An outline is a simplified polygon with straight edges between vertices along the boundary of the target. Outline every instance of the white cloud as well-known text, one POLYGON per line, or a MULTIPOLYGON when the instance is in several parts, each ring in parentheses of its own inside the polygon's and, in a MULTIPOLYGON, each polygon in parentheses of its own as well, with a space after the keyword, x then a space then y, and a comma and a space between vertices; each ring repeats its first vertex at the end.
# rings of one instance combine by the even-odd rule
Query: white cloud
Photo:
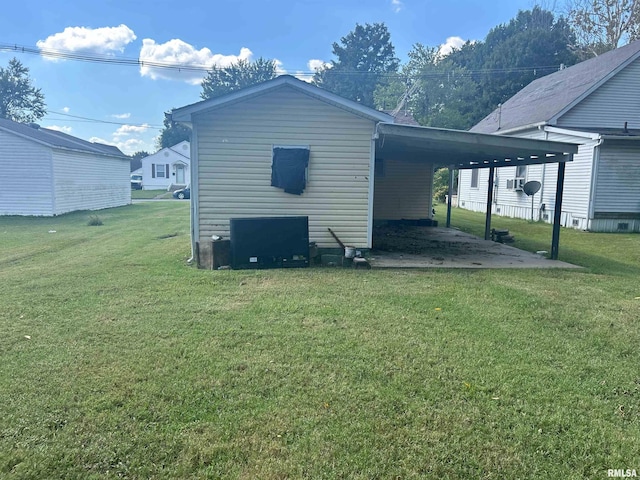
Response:
POLYGON ((114 139, 118 137, 128 136, 134 134, 144 133, 148 128, 150 128, 148 124, 144 124, 139 126, 135 125, 122 125, 113 133, 114 139))
POLYGON ((195 69, 163 68, 152 65, 157 64, 180 66, 194 66, 208 70, 214 66, 221 67, 226 67, 240 60, 250 60, 253 54, 251 50, 245 47, 241 48, 238 55, 231 55, 215 54, 208 48, 197 49, 191 45, 179 39, 173 39, 159 45, 152 39, 146 38, 143 42, 139 57, 141 64, 140 72, 141 76, 147 76, 154 80, 162 78, 167 79, 184 81, 194 85, 199 85, 206 74, 205 70, 195 69))
POLYGON ((391 0, 391 5, 395 13, 397 13, 401 11, 403 9, 404 5, 402 1, 400 0, 391 0))
POLYGON ((447 38, 444 44, 440 45, 438 53, 439 57, 444 57, 452 53, 455 49, 459 49, 465 44, 465 40, 457 36, 447 38))
POLYGON ((307 64, 309 69, 310 70, 314 72, 318 70, 327 69, 332 67, 332 64, 319 59, 310 59, 307 64))
MULTIPOLYGON (((88 52, 107 54, 124 51, 125 46, 137 38, 133 31, 123 24, 116 27, 106 27, 93 29, 85 27, 66 27, 63 32, 57 33, 37 42, 38 48, 45 51, 88 52)), ((49 56, 44 52, 43 56, 50 60, 57 60, 58 58, 54 56, 49 56)))
POLYGON ((44 128, 51 130, 58 131, 63 133, 70 134, 72 131, 72 127, 64 126, 51 125, 44 128))
POLYGON ((287 74, 288 72, 283 67, 283 62, 277 59, 273 59, 273 61, 275 65, 276 74, 277 76, 287 74))
POLYGON ((107 140, 97 137, 92 137, 88 140, 94 143, 98 143, 115 146, 119 148, 124 154, 130 155, 138 151, 144 150, 147 151, 153 151, 154 149, 153 145, 141 139, 137 138, 130 138, 126 140, 120 141, 113 141, 107 140))
POLYGON ((65 107, 62 108, 62 109, 64 113, 68 113, 70 110, 70 108, 65 106, 65 107))
POLYGON ((140 150, 151 151, 155 151, 155 141, 156 135, 148 131, 152 128, 147 124, 140 125, 123 125, 117 128, 112 134, 110 140, 97 137, 91 137, 88 141, 112 145, 117 147, 125 154, 130 155, 140 150))
POLYGON ((131 114, 132 113, 124 113, 120 114, 112 114, 111 117, 119 119, 126 119, 130 118, 131 114))

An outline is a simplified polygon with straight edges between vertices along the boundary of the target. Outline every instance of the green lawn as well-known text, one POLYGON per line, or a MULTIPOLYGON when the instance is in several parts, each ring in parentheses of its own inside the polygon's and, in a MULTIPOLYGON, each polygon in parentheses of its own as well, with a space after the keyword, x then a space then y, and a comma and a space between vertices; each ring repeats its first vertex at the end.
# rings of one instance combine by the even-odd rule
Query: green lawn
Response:
MULTIPOLYGON (((0 218, 0 478, 243 478, 276 479, 287 478, 606 478, 608 468, 640 468, 640 371, 638 363, 640 303, 640 234, 598 235, 562 230, 560 258, 585 265, 585 270, 491 270, 357 271, 325 268, 259 271, 204 271, 190 267, 188 202, 139 204, 97 213, 104 225, 88 226, 89 212, 50 218, 0 218)), ((511 228, 520 247, 549 249, 550 227, 495 217, 494 226, 511 228)), ((454 209, 453 224, 471 232, 484 228, 483 216, 454 209)))
POLYGON ((131 199, 152 199, 158 197, 167 198, 171 198, 171 192, 167 192, 167 190, 135 190, 131 189, 131 199))

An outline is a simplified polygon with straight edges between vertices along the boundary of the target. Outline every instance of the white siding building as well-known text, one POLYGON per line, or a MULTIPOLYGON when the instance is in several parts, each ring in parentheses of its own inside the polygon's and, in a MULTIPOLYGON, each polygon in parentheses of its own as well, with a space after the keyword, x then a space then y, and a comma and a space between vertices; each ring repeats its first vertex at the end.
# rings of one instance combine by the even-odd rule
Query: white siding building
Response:
POLYGON ((187 140, 170 147, 164 148, 153 154, 143 158, 141 161, 142 165, 143 185, 143 190, 153 190, 179 188, 184 187, 190 183, 190 144, 187 140))
POLYGON ((0 215, 19 215, 52 216, 78 210, 95 210, 131 204, 131 195, 129 171, 130 160, 115 147, 85 141, 60 132, 0 119, 0 163, 2 167, 4 188, 0 189, 0 215))
MULTIPOLYGON (((470 130, 474 132, 574 143, 580 147, 566 168, 561 218, 562 226, 585 230, 609 232, 622 231, 640 231, 640 40, 628 45, 534 81, 470 130)), ((499 168, 495 172, 492 212, 498 215, 530 219, 552 222, 554 217, 555 189, 558 168, 549 165, 531 165, 517 171, 515 167, 499 168), (523 192, 521 185, 532 180, 541 182, 542 188, 532 199, 523 192)), ((457 202, 461 208, 485 212, 489 169, 460 171, 457 202)))

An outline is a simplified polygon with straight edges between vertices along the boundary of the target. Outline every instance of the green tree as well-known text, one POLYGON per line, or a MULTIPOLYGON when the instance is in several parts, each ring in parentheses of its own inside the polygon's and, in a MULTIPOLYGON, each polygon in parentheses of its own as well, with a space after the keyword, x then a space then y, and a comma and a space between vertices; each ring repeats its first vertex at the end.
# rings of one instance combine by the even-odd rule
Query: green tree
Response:
POLYGON ((145 151, 138 151, 129 157, 131 158, 130 163, 130 171, 133 171, 138 169, 141 168, 141 159, 146 157, 150 155, 150 153, 145 151))
POLYGON ((578 47, 585 57, 595 56, 634 40, 640 38, 640 0, 572 0, 568 2, 567 14, 569 23, 572 27, 577 39, 578 47))
POLYGON ((277 65, 275 60, 271 60, 259 58, 255 61, 241 60, 227 67, 214 67, 207 75, 201 84, 202 86, 201 99, 207 99, 215 98, 252 85, 273 79, 277 76, 277 65))
POLYGON ((33 88, 28 68, 24 66, 15 57, 9 61, 8 67, 4 68, 0 67, 0 118, 4 118, 23 123, 34 122, 42 118, 46 113, 46 107, 41 89, 33 88))
POLYGON ((191 129, 184 125, 172 121, 171 118, 170 112, 166 112, 165 117, 163 121, 164 127, 160 132, 160 134, 156 142, 156 147, 159 149, 170 147, 179 143, 185 140, 189 141, 191 136, 191 129))
POLYGON ((438 48, 416 44, 409 53, 409 60, 402 68, 401 78, 379 86, 375 93, 376 107, 391 110, 398 105, 407 108, 421 125, 444 128, 465 129, 471 126, 470 118, 477 93, 477 86, 466 71, 441 56, 438 48))
POLYGON ((553 13, 534 6, 532 10, 519 12, 508 24, 499 25, 491 30, 483 42, 469 42, 460 49, 449 55, 447 59, 451 64, 470 72, 477 87, 478 96, 473 105, 473 111, 469 116, 473 125, 535 79, 556 71, 562 65, 568 66, 577 62, 578 58, 572 48, 575 43, 575 37, 567 21, 561 17, 556 19, 553 13))
MULTIPOLYGON (((449 182, 449 168, 441 168, 434 171, 433 188, 433 197, 436 202, 440 203, 444 203, 446 199, 446 195, 448 194, 449 182)), ((453 191, 456 192, 457 185, 458 181, 458 175, 459 171, 455 170, 454 173, 453 191)))
POLYGON ((375 105, 374 92, 379 85, 389 82, 389 75, 397 72, 399 65, 399 61, 395 56, 395 51, 390 39, 390 35, 385 23, 376 23, 361 25, 357 24, 354 30, 341 39, 340 43, 333 43, 333 53, 337 59, 331 60, 331 66, 317 71, 312 81, 317 85, 339 95, 371 107, 375 105))

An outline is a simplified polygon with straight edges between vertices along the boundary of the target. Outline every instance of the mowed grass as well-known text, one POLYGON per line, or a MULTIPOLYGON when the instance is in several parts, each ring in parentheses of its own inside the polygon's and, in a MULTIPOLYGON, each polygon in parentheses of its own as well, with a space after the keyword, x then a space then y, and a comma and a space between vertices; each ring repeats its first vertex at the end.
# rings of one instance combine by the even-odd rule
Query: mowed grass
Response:
MULTIPOLYGON (((561 254, 587 267, 580 271, 534 270, 388 270, 358 271, 324 268, 258 271, 205 271, 190 267, 188 203, 144 203, 98 213, 104 225, 87 226, 88 212, 53 218, 0 218, 0 477, 5 478, 569 478, 606 478, 608 468, 640 468, 640 372, 638 359, 640 304, 638 235, 596 235, 562 230, 561 254)), ((505 219, 519 242, 545 243, 547 226, 505 219)), ((483 216, 454 210, 454 224, 471 229, 483 226, 483 216)))
POLYGON ((171 198, 171 192, 167 192, 167 189, 155 190, 137 190, 131 189, 131 199, 152 199, 157 197, 166 198, 171 198))

